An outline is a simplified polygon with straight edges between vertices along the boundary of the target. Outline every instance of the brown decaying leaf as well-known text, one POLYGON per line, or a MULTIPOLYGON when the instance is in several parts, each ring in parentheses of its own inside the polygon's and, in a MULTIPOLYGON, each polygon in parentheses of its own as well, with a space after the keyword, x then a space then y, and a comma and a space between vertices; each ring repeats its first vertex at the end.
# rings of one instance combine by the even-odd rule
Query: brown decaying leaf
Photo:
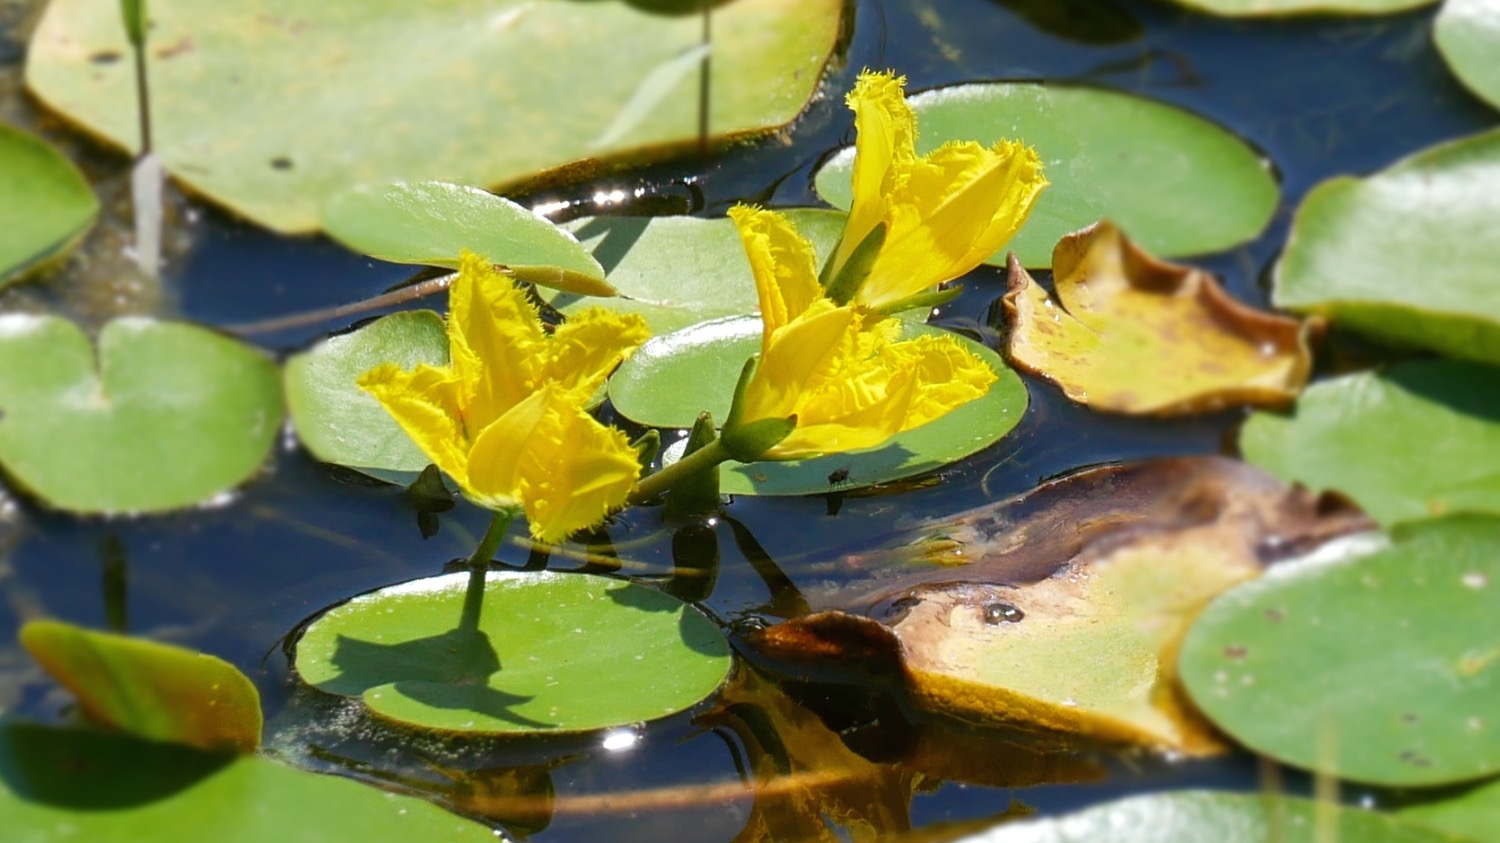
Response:
POLYGON ((1208 411, 1234 404, 1287 405, 1305 385, 1311 364, 1307 336, 1315 325, 1246 307, 1228 295, 1208 272, 1158 260, 1131 243, 1115 225, 1104 220, 1061 239, 1052 254, 1056 303, 1012 256, 1008 268, 1008 291, 1003 300, 1009 326, 1008 354, 1015 365, 1058 383, 1070 399, 1100 410, 1137 414, 1171 415, 1208 411))
POLYGON ((1218 457, 1187 457, 1086 469, 1014 498, 924 525, 887 549, 847 559, 852 566, 896 571, 823 596, 825 610, 769 628, 754 641, 771 658, 785 662, 846 662, 899 664, 912 699, 919 707, 979 723, 1019 723, 1201 756, 1223 748, 1217 733, 1190 707, 1175 678, 1173 664, 1180 637, 1205 603, 1221 591, 1257 575, 1265 564, 1313 550, 1329 539, 1373 526, 1366 517, 1339 502, 1285 486, 1271 476, 1240 462, 1218 457), (959 563, 912 567, 915 561, 959 563))

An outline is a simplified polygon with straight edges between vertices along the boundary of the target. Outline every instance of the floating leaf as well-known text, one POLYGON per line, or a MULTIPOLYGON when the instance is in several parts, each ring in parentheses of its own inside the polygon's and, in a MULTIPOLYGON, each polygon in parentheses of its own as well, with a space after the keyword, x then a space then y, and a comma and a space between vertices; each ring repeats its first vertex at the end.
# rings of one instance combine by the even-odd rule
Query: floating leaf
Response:
POLYGON ((466 249, 507 268, 520 279, 589 296, 614 296, 614 289, 604 281, 604 269, 573 236, 518 204, 480 189, 435 181, 377 185, 363 185, 332 195, 323 207, 322 222, 327 234, 352 249, 386 261, 458 268, 460 252, 466 249))
POLYGON ((1246 459, 1282 478, 1318 490, 1334 489, 1348 496, 1383 524, 1459 512, 1500 513, 1500 368, 1460 362, 1435 360, 1401 363, 1382 373, 1359 373, 1316 384, 1301 396, 1291 417, 1259 413, 1247 420, 1239 440, 1246 459))
POLYGON ((1070 399, 1100 410, 1168 415, 1215 409, 1234 403, 1282 405, 1292 400, 1306 381, 1311 362, 1304 327, 1295 320, 1256 310, 1234 300, 1204 271, 1159 261, 1140 249, 1107 221, 1063 237, 1053 253, 1054 281, 1060 308, 1017 262, 1011 261, 1005 308, 1010 327, 1009 356, 1019 366, 1058 383, 1070 399))
POLYGON ((1006 824, 976 837, 962 839, 959 843, 1079 843, 1087 840, 1102 843, 1158 843, 1162 841, 1224 841, 1228 843, 1330 843, 1334 841, 1358 841, 1362 843, 1471 843, 1376 812, 1295 798, 1202 791, 1178 791, 1136 796, 1097 805, 1071 814, 1006 824))
POLYGON ((1494 703, 1500 696, 1500 618, 1494 592, 1500 588, 1500 517, 1456 516, 1395 527, 1388 542, 1374 539, 1349 545, 1345 551, 1287 567, 1219 597, 1205 611, 1184 640, 1179 660, 1181 676, 1198 707, 1219 726, 1252 749, 1292 764, 1351 780, 1394 786, 1434 785, 1494 775, 1500 768, 1500 727, 1494 703))
POLYGON ((1268 17, 1292 15, 1381 15, 1394 13, 1433 4, 1438 0, 1175 0, 1178 4, 1217 15, 1233 17, 1268 17))
POLYGON ((1500 53, 1500 5, 1492 0, 1445 0, 1433 24, 1433 35, 1436 46, 1456 76, 1474 93, 1494 106, 1500 109, 1500 63, 1495 59, 1500 53))
POLYGON ((804 660, 836 659, 865 669, 888 664, 903 672, 917 705, 973 722, 1026 724, 1203 755, 1222 749, 1215 732, 1187 706, 1175 681, 1172 659, 1182 635, 1201 607, 1216 594, 1259 573, 1266 556, 1292 554, 1367 523, 1355 513, 1320 514, 1316 500, 1244 464, 1218 457, 1159 460, 1087 470, 1041 486, 1022 496, 926 524, 881 549, 849 557, 850 564, 884 573, 865 586, 847 586, 817 602, 834 609, 791 620, 767 630, 756 643, 775 657, 804 660))
POLYGON ((591 145, 597 147, 606 147, 617 142, 647 118, 658 104, 662 102, 684 78, 703 67, 705 59, 710 55, 711 43, 700 43, 668 59, 651 70, 599 138, 595 139, 591 145))
POLYGON ((494 843, 492 829, 463 819, 421 799, 393 794, 351 780, 297 770, 256 755, 209 754, 178 745, 143 741, 123 735, 56 729, 27 723, 0 724, 0 815, 5 818, 6 838, 34 843, 61 843, 68 840, 245 843, 319 843, 332 840, 356 840, 362 843, 409 843, 416 840, 440 840, 455 843, 494 843))
POLYGON ((461 573, 420 580, 366 593, 328 611, 309 626, 297 645, 295 665, 303 681, 329 693, 358 697, 378 716, 425 728, 461 732, 529 732, 582 731, 658 718, 693 705, 720 687, 730 667, 729 648, 714 624, 694 608, 660 592, 620 580, 585 574, 491 572, 484 584, 482 613, 475 628, 461 626, 469 574, 461 573))
MULTIPOLYGON (((958 336, 968 349, 989 364, 999 378, 985 395, 926 425, 898 434, 882 446, 807 460, 745 464, 730 462, 721 466, 721 491, 728 494, 798 495, 850 489, 913 475, 952 463, 995 442, 1018 423, 1028 403, 1024 384, 992 350, 958 336)), ((707 322, 649 341, 619 368, 610 381, 610 396, 618 411, 641 424, 664 427, 688 427, 705 409, 716 419, 726 419, 733 390, 746 359, 759 352, 762 328, 758 317, 734 317, 707 322)), ((902 321, 902 337, 951 334, 930 326, 902 321)))
POLYGON ((0 462, 10 477, 53 506, 87 513, 141 513, 187 507, 227 492, 256 472, 267 454, 281 422, 281 397, 276 366, 259 351, 200 327, 135 318, 113 320, 100 331, 97 353, 79 327, 59 317, 12 314, 0 317, 0 462))
POLYGON ((448 341, 442 316, 428 310, 393 313, 351 332, 324 340, 306 351, 292 356, 286 363, 284 375, 288 408, 298 436, 311 453, 321 461, 343 465, 391 482, 408 483, 431 462, 373 396, 356 386, 356 378, 383 362, 393 362, 407 371, 422 363, 439 367, 448 363, 448 341))
MULTIPOLYGON (((460 0, 414 4, 390 0, 277 5, 152 0, 151 101, 155 144, 169 172, 195 190, 270 228, 285 232, 314 231, 325 198, 357 184, 432 179, 503 189, 583 159, 661 157, 698 139, 698 93, 684 85, 656 105, 651 116, 607 148, 590 146, 653 69, 702 41, 698 16, 655 16, 624 3, 500 0, 480 6, 460 0)), ((738 0, 715 10, 710 124, 715 140, 773 130, 795 118, 819 85, 822 69, 841 31, 843 0, 738 0)), ((48 5, 28 50, 27 83, 43 101, 95 134, 133 150, 138 140, 135 82, 124 32, 113 0, 62 0, 48 5)))
MULTIPOLYGON (((582 241, 607 270, 607 279, 624 298, 598 301, 567 294, 548 294, 551 304, 566 314, 598 305, 617 311, 641 313, 656 337, 711 319, 752 313, 759 308, 754 282, 741 239, 729 218, 663 217, 599 217, 576 220, 563 226, 582 241)), ((843 213, 816 209, 794 209, 784 212, 803 236, 813 243, 820 261, 825 260, 841 236, 845 218, 843 213)))
POLYGON ((1432 147, 1368 178, 1339 177, 1315 186, 1298 209, 1286 249, 1275 273, 1273 296, 1278 306, 1322 316, 1385 341, 1434 349, 1454 356, 1500 363, 1500 288, 1494 284, 1494 267, 1500 264, 1500 240, 1493 236, 1495 219, 1500 218, 1500 130, 1432 147))
MULTIPOLYGON (((973 140, 987 144, 1007 138, 1020 140, 1038 149, 1051 185, 1039 198, 1027 223, 1008 246, 1027 267, 1045 267, 1059 238, 1103 218, 1113 219, 1155 255, 1178 256, 1218 251, 1253 238, 1265 227, 1278 203, 1278 187, 1266 164, 1254 150, 1219 126, 1174 107, 1131 95, 1091 88, 1029 83, 984 83, 953 86, 909 97, 919 123, 918 153, 924 153, 950 140, 973 140)), ((853 148, 835 155, 815 176, 818 194, 839 208, 849 208, 853 148)), ((1004 263, 1004 252, 991 256, 990 263, 1004 263)))
POLYGON ((262 724, 259 695, 253 684, 238 669, 219 658, 170 645, 109 633, 88 630, 57 621, 31 621, 20 628, 20 642, 42 666, 77 698, 82 709, 91 720, 146 739, 184 744, 209 751, 229 749, 250 752, 259 747, 262 724))
POLYGON ((1448 793, 1440 794, 1428 802, 1401 809, 1398 814, 1402 819, 1480 841, 1492 838, 1495 829, 1500 828, 1500 780, 1492 780, 1459 794, 1448 793))
POLYGON ((68 253, 91 227, 100 208, 93 191, 72 163, 41 139, 0 123, 0 287, 68 253))

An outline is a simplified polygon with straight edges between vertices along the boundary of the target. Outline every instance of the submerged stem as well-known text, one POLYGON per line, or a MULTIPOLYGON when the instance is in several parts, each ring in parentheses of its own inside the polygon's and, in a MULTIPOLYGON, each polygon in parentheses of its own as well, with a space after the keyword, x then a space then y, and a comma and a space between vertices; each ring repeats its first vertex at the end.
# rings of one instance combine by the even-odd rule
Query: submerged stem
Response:
POLYGON ((717 438, 703 447, 637 482, 627 498, 627 504, 634 505, 657 497, 685 478, 699 472, 709 470, 733 458, 717 438))

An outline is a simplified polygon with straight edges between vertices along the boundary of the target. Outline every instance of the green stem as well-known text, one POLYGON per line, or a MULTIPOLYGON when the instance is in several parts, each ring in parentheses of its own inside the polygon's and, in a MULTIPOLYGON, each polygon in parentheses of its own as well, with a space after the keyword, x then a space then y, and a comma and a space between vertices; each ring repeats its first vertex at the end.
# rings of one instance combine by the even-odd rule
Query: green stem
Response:
POLYGON ((472 633, 477 631, 481 614, 488 566, 500 544, 503 540, 516 513, 512 511, 496 511, 480 544, 468 561, 469 576, 459 626, 460 631, 472 633))
POLYGON ((511 522, 517 513, 512 510, 506 510, 495 512, 484 536, 479 545, 469 559, 468 564, 471 569, 485 570, 495 554, 508 531, 511 522))
POLYGON ((144 44, 134 47, 135 74, 139 100, 138 112, 140 139, 140 153, 142 157, 152 152, 153 144, 151 129, 151 110, 147 77, 146 50, 144 44))
POLYGON ((637 483, 627 498, 627 504, 634 505, 656 498, 686 477, 712 468, 732 458, 719 440, 715 440, 702 448, 644 478, 637 483))
MULTIPOLYGON (((707 158, 710 150, 709 143, 711 84, 711 54, 705 54, 700 64, 699 85, 699 158, 707 158)), ((708 45, 712 44, 711 25, 711 3, 705 2, 702 9, 700 44, 708 45)))

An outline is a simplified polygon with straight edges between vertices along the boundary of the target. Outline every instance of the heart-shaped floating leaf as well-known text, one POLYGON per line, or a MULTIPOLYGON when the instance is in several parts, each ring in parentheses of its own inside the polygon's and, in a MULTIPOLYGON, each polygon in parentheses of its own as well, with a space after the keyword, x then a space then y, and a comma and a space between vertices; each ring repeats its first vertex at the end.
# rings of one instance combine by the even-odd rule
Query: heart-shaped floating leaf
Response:
POLYGON ((258 691, 237 668, 215 657, 165 644, 108 633, 87 630, 57 621, 33 621, 21 627, 20 641, 34 659, 77 698, 84 712, 94 721, 151 740, 179 743, 207 750, 254 751, 260 744, 262 721, 258 691))
POLYGON ((1233 17, 1267 17, 1308 14, 1371 15, 1389 14, 1432 4, 1438 0, 1175 0, 1178 4, 1217 15, 1233 17))
MULTIPOLYGON (((433 179, 504 189, 581 159, 661 157, 699 138, 699 99, 696 84, 681 84, 655 105, 650 116, 607 147, 592 146, 653 69, 702 41, 698 15, 660 16, 620 2, 541 2, 504 0, 478 5, 461 0, 422 3, 333 0, 313 4, 155 0, 150 5, 151 100, 156 147, 169 172, 199 192, 270 228, 288 232, 315 230, 324 199, 356 184, 433 179)), ((795 118, 817 88, 823 67, 841 31, 843 0, 738 0, 715 9, 709 129, 716 139, 773 130, 795 118)), ((117 5, 109 0, 62 0, 49 4, 28 49, 27 82, 43 101, 98 135, 131 149, 137 142, 135 79, 117 5)))
POLYGON ((1305 799, 1205 791, 1176 791, 1137 796, 1101 804, 1070 814, 1006 824, 960 843, 1146 843, 1165 841, 1224 841, 1228 843, 1259 843, 1266 840, 1282 843, 1325 843, 1329 841, 1359 841, 1363 843, 1471 843, 1397 818, 1369 810, 1317 803, 1305 799))
POLYGON ((1500 5, 1492 0, 1446 0, 1433 24, 1433 36, 1438 49, 1454 73, 1471 91, 1500 109, 1500 63, 1495 57, 1500 54, 1500 5))
MULTIPOLYGON (((950 140, 972 140, 987 144, 1005 138, 1017 139, 1037 148, 1051 184, 1038 200, 1027 223, 1005 249, 1014 250, 1025 267, 1046 267, 1055 243, 1066 234, 1106 217, 1117 222, 1154 254, 1177 256, 1218 251, 1251 239, 1263 229, 1277 206, 1279 191, 1268 167, 1256 152, 1221 127, 1179 109, 1144 98, 1099 89, 1028 83, 984 83, 962 85, 925 92, 909 98, 919 123, 918 153, 924 153, 950 140)), ((835 155, 815 176, 819 195, 839 208, 849 208, 853 148, 835 155)), ((1004 252, 991 256, 989 263, 1004 263, 1004 252)))
POLYGON ((261 353, 238 342, 196 326, 135 318, 112 320, 100 333, 97 353, 79 327, 56 316, 0 315, 0 462, 10 477, 53 506, 87 513, 141 513, 187 507, 231 490, 260 468, 281 422, 281 393, 276 366, 261 353))
POLYGON ((41 139, 0 123, 0 287, 69 252, 91 227, 98 213, 98 202, 91 188, 72 163, 41 139))
POLYGON ((1277 267, 1273 295, 1276 305, 1322 316, 1384 340, 1434 349, 1454 356, 1500 363, 1500 287, 1494 283, 1494 267, 1500 264, 1500 239, 1493 236, 1495 219, 1500 218, 1500 130, 1496 130, 1430 148, 1368 178, 1338 177, 1314 187, 1298 210, 1284 254, 1277 267))
POLYGON ((1281 405, 1291 402, 1306 381, 1311 363, 1304 327, 1295 320, 1253 309, 1233 299, 1205 271, 1159 261, 1140 249, 1107 221, 1065 236, 1054 250, 1053 267, 1058 306, 1016 261, 1011 262, 1004 305, 1010 325, 1008 355, 1018 366, 1057 382, 1072 400, 1106 411, 1168 415, 1215 409, 1237 403, 1281 405))
MULTIPOLYGON (((721 491, 728 494, 799 495, 850 489, 910 476, 955 462, 995 442, 1019 422, 1029 402, 1025 386, 993 351, 959 336, 964 345, 988 364, 999 377, 986 394, 925 425, 899 434, 880 447, 805 460, 743 464, 728 462, 721 467, 721 491)), ((746 359, 759 352, 762 328, 758 317, 734 317, 707 322, 649 341, 620 367, 610 381, 610 397, 618 411, 641 424, 662 427, 690 427, 700 412, 707 411, 716 419, 726 419, 734 387, 746 359)), ((924 335, 954 336, 935 327, 901 321, 902 338, 924 335)))
POLYGON ((430 461, 374 398, 356 385, 357 377, 384 362, 393 362, 408 371, 420 364, 446 366, 450 357, 443 318, 434 312, 423 310, 391 314, 346 334, 332 337, 288 359, 284 374, 288 408, 298 436, 313 455, 322 461, 347 466, 389 482, 409 483, 430 461))
POLYGON ((326 692, 360 698, 376 715, 415 726, 442 731, 494 733, 582 731, 655 719, 692 706, 714 692, 725 679, 731 662, 728 646, 714 624, 699 611, 666 594, 620 580, 584 574, 491 572, 482 583, 482 613, 472 622, 478 590, 469 574, 460 573, 420 580, 367 593, 329 610, 309 626, 296 646, 295 665, 303 681, 326 692))
POLYGON ((900 572, 824 596, 808 595, 810 604, 834 608, 769 628, 756 643, 773 657, 797 660, 840 659, 868 670, 873 663, 902 671, 918 705, 975 723, 1019 723, 1205 755, 1223 748, 1216 732, 1187 706, 1173 675, 1172 656, 1196 612, 1219 592, 1260 574, 1263 557, 1277 548, 1294 550, 1369 523, 1356 513, 1322 513, 1312 495, 1288 488, 1254 468, 1224 458, 1182 458, 1087 470, 1047 484, 1016 498, 933 522, 894 537, 886 547, 849 557, 859 568, 900 572))
POLYGON ((1495 829, 1500 828, 1500 780, 1492 780, 1459 794, 1447 793, 1435 794, 1431 801, 1401 809, 1397 814, 1403 819, 1477 841, 1485 840, 1492 837, 1495 829))
POLYGON ((186 747, 97 732, 64 730, 22 723, 0 724, 0 810, 7 839, 51 843, 69 840, 246 843, 321 843, 333 840, 356 840, 365 843, 409 843, 420 839, 458 843, 494 843, 493 829, 456 816, 424 800, 396 794, 343 778, 297 770, 257 755, 209 754, 186 747))
POLYGON ((518 204, 480 189, 434 181, 376 185, 362 185, 333 195, 323 207, 322 222, 326 233, 350 248, 385 261, 457 268, 461 251, 466 249, 507 268, 519 279, 588 296, 614 296, 614 289, 604 281, 604 269, 574 237, 518 204))
POLYGON ((1350 543, 1346 552, 1292 565, 1221 596, 1206 609, 1183 642, 1177 669, 1196 704, 1219 726, 1251 748, 1284 761, 1346 779, 1395 786, 1432 785, 1490 776, 1500 770, 1500 729, 1494 702, 1500 698, 1500 613, 1496 612, 1495 590, 1500 587, 1500 517, 1456 516, 1398 526, 1387 542, 1376 539, 1350 543))
MULTIPOLYGON (((588 247, 607 272, 607 278, 622 297, 602 302, 564 293, 548 293, 550 303, 567 315, 595 305, 643 315, 654 336, 660 336, 710 319, 754 313, 759 307, 753 277, 738 233, 729 218, 661 217, 597 217, 577 220, 563 225, 588 247)), ((817 209, 792 209, 784 212, 801 234, 814 245, 820 264, 837 244, 846 216, 839 212, 817 209)))
POLYGON ((1316 384, 1301 396, 1291 417, 1259 413, 1247 420, 1239 439, 1244 458, 1286 480, 1318 490, 1333 489, 1347 495, 1383 524, 1459 512, 1500 513, 1500 369, 1477 364, 1437 360, 1401 363, 1382 373, 1360 373, 1316 384))

